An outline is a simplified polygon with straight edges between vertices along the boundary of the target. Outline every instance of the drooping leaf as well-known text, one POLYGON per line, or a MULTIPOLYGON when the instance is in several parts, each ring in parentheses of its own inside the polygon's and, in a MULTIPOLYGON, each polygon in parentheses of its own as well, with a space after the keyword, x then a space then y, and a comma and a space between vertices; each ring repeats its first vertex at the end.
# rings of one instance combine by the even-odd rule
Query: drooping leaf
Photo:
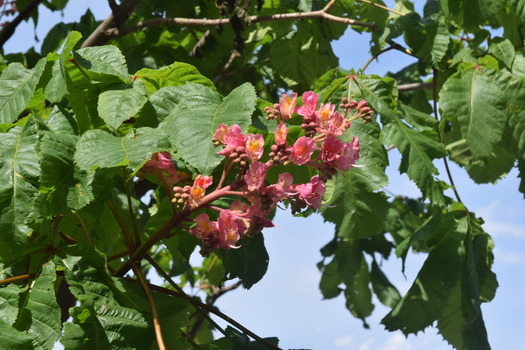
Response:
MULTIPOLYGON (((217 93, 201 85, 192 84, 171 88, 172 94, 172 101, 178 101, 177 107, 162 123, 160 128, 164 129, 173 145, 177 148, 178 154, 188 163, 204 174, 210 174, 215 167, 220 163, 223 157, 218 155, 217 150, 211 141, 212 137, 220 123, 228 125, 238 124, 244 132, 251 121, 251 116, 254 110, 256 97, 252 84, 247 83, 238 87, 222 100, 217 93)), ((156 101, 159 106, 161 101, 156 101)))
POLYGON ((372 263, 372 264, 370 277, 374 293, 375 293, 380 301, 385 305, 391 308, 395 307, 401 298, 399 291, 394 287, 387 277, 383 272, 375 260, 372 263))
POLYGON ((3 71, 0 77, 0 123, 11 123, 17 120, 19 116, 33 96, 36 86, 45 67, 45 59, 41 59, 33 69, 28 69, 19 63, 12 63, 3 71))
POLYGON ((242 239, 239 243, 242 247, 238 249, 231 249, 221 252, 220 256, 221 256, 229 279, 239 277, 243 285, 246 289, 250 288, 256 283, 265 275, 268 267, 269 257, 264 244, 264 239, 262 233, 258 233, 254 237, 242 239))
POLYGON ((433 247, 423 265, 411 287, 394 309, 387 314, 381 321, 387 330, 400 330, 407 335, 411 333, 416 334, 441 318, 445 307, 450 297, 450 290, 458 283, 460 270, 465 258, 465 250, 462 244, 466 234, 466 228, 465 221, 457 224, 452 217, 446 217, 442 222, 440 230, 443 234, 441 240, 433 247))

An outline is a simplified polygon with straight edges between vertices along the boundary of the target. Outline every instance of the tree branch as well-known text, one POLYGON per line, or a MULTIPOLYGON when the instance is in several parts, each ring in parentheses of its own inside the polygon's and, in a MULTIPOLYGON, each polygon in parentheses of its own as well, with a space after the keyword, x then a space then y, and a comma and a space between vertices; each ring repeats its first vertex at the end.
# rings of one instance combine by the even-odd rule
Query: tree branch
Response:
POLYGON ((404 92, 408 91, 425 89, 429 89, 433 88, 433 83, 425 83, 422 82, 418 83, 414 83, 398 85, 398 91, 400 92, 404 92))
MULTIPOLYGON (((259 343, 264 345, 270 349, 278 350, 282 350, 277 346, 273 344, 262 338, 245 327, 241 324, 225 314, 219 311, 215 308, 199 301, 185 294, 180 293, 175 291, 152 284, 148 284, 149 288, 156 291, 173 296, 179 298, 185 299, 191 304, 202 309, 211 313, 221 318, 254 339, 259 343)), ((132 278, 124 278, 127 280, 138 284, 138 281, 132 278)))
POLYGON ((112 12, 90 35, 82 44, 80 48, 103 45, 108 42, 112 37, 108 34, 110 30, 119 29, 129 18, 138 4, 142 1, 140 0, 123 0, 118 7, 112 6, 112 12))
MULTIPOLYGON (((110 29, 107 35, 112 38, 121 37, 142 29, 149 27, 167 25, 177 25, 189 27, 194 26, 217 26, 230 24, 230 18, 208 19, 200 19, 175 17, 176 18, 154 18, 142 21, 121 30, 114 28, 110 29)), ((250 23, 259 23, 272 21, 297 20, 320 18, 341 23, 348 25, 369 28, 372 30, 377 30, 377 25, 374 23, 358 21, 357 20, 331 15, 326 12, 334 3, 332 0, 326 7, 321 10, 306 12, 286 13, 263 16, 258 16, 254 15, 249 17, 247 21, 250 23)))
POLYGON ((23 10, 19 12, 18 16, 15 17, 14 20, 6 24, 0 32, 0 48, 3 48, 3 46, 9 39, 14 33, 17 26, 32 13, 32 11, 44 0, 32 0, 23 10))

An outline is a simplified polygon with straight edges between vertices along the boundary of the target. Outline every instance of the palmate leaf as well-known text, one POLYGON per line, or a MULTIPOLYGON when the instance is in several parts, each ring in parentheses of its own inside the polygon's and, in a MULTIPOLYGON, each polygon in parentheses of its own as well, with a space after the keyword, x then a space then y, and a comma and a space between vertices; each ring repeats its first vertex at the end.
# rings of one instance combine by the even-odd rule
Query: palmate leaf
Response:
MULTIPOLYGON (((238 124, 244 132, 250 123, 252 114, 255 108, 256 95, 253 85, 246 83, 234 89, 228 96, 221 100, 220 95, 205 86, 190 83, 180 87, 164 88, 171 90, 171 98, 165 102, 171 105, 176 101, 177 107, 161 124, 160 128, 164 129, 171 142, 177 149, 178 154, 189 164, 204 174, 210 174, 221 161, 223 157, 217 154, 218 149, 215 148, 211 140, 217 128, 220 123, 228 125, 238 124)), ((157 108, 161 107, 163 102, 156 99, 157 108)))
POLYGON ((384 125, 380 135, 384 144, 396 146, 402 156, 401 163, 399 169, 400 173, 406 173, 416 184, 425 198, 430 197, 433 201, 442 202, 442 193, 441 186, 433 176, 439 173, 431 160, 445 156, 443 145, 437 141, 437 133, 428 129, 428 120, 423 123, 419 121, 421 114, 406 106, 398 105, 394 82, 392 78, 382 78, 375 76, 354 77, 349 88, 349 99, 364 98, 369 102, 373 110, 380 115, 384 125), (403 117, 411 123, 409 124, 402 119, 403 117))
POLYGON ((33 69, 28 69, 19 63, 12 63, 3 71, 0 77, 0 123, 13 123, 19 116, 33 96, 37 84, 44 69, 46 63, 45 59, 41 59, 33 69))
POLYGON ((506 111, 506 103, 511 97, 508 93, 506 87, 507 79, 499 72, 478 65, 462 64, 459 71, 450 77, 445 83, 440 93, 440 104, 441 114, 443 118, 457 125, 470 150, 476 159, 490 155, 495 145, 501 141, 508 118, 506 111))
POLYGON ((83 170, 92 170, 96 168, 109 168, 123 166, 129 166, 137 170, 144 163, 151 158, 152 153, 167 149, 166 136, 160 130, 149 128, 139 128, 135 132, 122 137, 118 137, 101 130, 91 130, 83 134, 78 143, 74 159, 79 168, 83 170))
POLYGON ((28 335, 32 338, 35 349, 47 350, 52 348, 59 337, 61 332, 60 309, 56 301, 54 285, 56 278, 55 265, 51 261, 42 266, 42 270, 28 291, 25 302, 20 314, 20 318, 17 324, 17 328, 27 330, 28 335))
POLYGON ((0 139, 0 255, 3 261, 7 261, 22 253, 29 239, 28 235, 31 231, 28 225, 33 208, 33 201, 37 193, 38 178, 40 169, 38 156, 36 152, 36 146, 38 141, 37 128, 33 121, 28 121, 24 128, 16 127, 10 129, 8 133, 3 133, 0 139))

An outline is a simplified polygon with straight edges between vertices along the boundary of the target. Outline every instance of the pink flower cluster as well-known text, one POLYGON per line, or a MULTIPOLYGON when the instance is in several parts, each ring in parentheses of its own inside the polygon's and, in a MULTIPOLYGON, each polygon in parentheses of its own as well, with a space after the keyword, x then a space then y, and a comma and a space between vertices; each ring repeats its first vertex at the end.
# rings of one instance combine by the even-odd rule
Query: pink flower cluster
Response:
MULTIPOLYGON (((240 126, 220 124, 212 138, 215 145, 223 148, 216 152, 226 158, 221 178, 214 190, 206 194, 213 181, 211 176, 198 175, 192 185, 173 187, 173 201, 188 215, 201 209, 209 209, 206 213, 198 213, 193 220, 194 224, 188 231, 203 242, 201 253, 206 254, 218 249, 238 248, 238 242, 243 236, 255 234, 265 228, 274 226, 267 216, 283 201, 291 206, 293 212, 299 212, 308 207, 314 210, 320 209, 326 189, 325 182, 340 171, 347 171, 356 166, 355 162, 359 159, 359 141, 356 136, 349 142, 344 142, 339 138, 350 126, 351 120, 358 118, 369 121, 373 113, 365 102, 347 101, 340 105, 344 113, 340 114, 331 103, 318 104, 319 96, 309 90, 302 95, 302 105, 297 106, 297 94, 284 95, 279 103, 265 109, 269 119, 277 119, 277 126, 274 133, 275 144, 270 145, 270 149, 265 156, 265 140, 261 134, 242 133, 240 126), (292 175, 287 172, 279 173, 277 182, 268 184, 266 178, 269 170, 276 165, 291 165, 312 167, 317 173, 306 183, 294 184, 292 175), (303 118, 301 126, 305 133, 291 144, 288 139, 289 130, 285 122, 297 115, 303 118), (237 197, 227 208, 213 206, 213 201, 222 197, 237 197), (237 174, 234 181, 226 187, 222 187, 233 165, 236 165, 237 174), (348 118, 349 111, 353 109, 357 110, 353 117, 348 118)), ((179 181, 168 153, 160 151, 142 168, 142 172, 168 176, 172 185, 179 181)))

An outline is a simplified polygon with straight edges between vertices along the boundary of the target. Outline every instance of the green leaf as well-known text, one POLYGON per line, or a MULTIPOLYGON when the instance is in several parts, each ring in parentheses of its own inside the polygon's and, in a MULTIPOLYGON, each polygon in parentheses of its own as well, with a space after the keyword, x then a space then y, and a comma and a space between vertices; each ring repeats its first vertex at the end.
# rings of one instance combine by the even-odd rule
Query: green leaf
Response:
POLYGON ((92 73, 96 73, 93 76, 101 78, 109 76, 117 77, 122 81, 126 83, 131 83, 131 80, 128 71, 125 59, 119 49, 114 46, 109 45, 105 46, 87 47, 75 52, 73 56, 77 63, 84 69, 92 73))
POLYGON ((36 86, 45 67, 45 59, 41 59, 33 69, 28 69, 19 63, 12 63, 3 71, 0 77, 0 123, 11 123, 17 120, 19 116, 33 96, 36 86))
POLYGON ((146 92, 142 85, 135 83, 131 87, 126 86, 112 90, 106 90, 99 95, 98 104, 98 111, 99 115, 104 121, 108 125, 114 129, 116 129, 124 122, 137 114, 147 101, 146 92))
MULTIPOLYGON (((173 94, 172 101, 166 101, 170 105, 177 100, 177 107, 172 112, 162 123, 160 127, 164 129, 170 140, 177 149, 179 155, 190 165, 194 167, 203 174, 210 174, 223 158, 215 152, 219 151, 214 146, 211 139, 220 123, 229 125, 238 124, 244 132, 250 123, 252 114, 255 108, 256 95, 253 86, 248 82, 235 89, 221 101, 219 95, 213 91, 201 85, 189 84, 179 87, 168 88, 173 94)), ((155 102, 160 106, 159 100, 155 102)))
POLYGON ((396 288, 394 287, 380 268, 375 259, 372 263, 371 274, 370 276, 373 290, 382 304, 391 308, 394 308, 400 300, 401 296, 396 288))
POLYGON ((349 174, 336 176, 336 187, 329 201, 326 202, 326 206, 321 207, 320 211, 326 221, 334 222, 338 237, 349 239, 355 239, 371 237, 382 233, 384 226, 389 205, 385 194, 381 192, 373 192, 366 189, 356 178, 352 169, 349 174))
POLYGON ((14 324, 18 317, 19 309, 19 300, 20 294, 26 291, 26 287, 20 287, 13 284, 9 284, 0 288, 0 313, 2 316, 2 321, 6 324, 0 325, 0 330, 3 325, 6 329, 14 324))
MULTIPOLYGON (((491 349, 489 344, 480 306, 482 295, 488 292, 493 298, 497 284, 494 273, 490 269, 492 262, 491 251, 492 247, 487 234, 481 231, 472 238, 468 235, 465 244, 467 248, 467 261, 461 269, 461 276, 455 288, 452 289, 450 299, 443 313, 443 317, 438 320, 437 326, 439 331, 450 344, 459 349, 491 349)), ((469 232, 472 226, 469 220, 469 232)))
POLYGON ((268 269, 269 257, 264 244, 264 239, 262 233, 258 233, 251 237, 244 238, 238 243, 242 248, 225 250, 219 255, 222 258, 224 266, 228 275, 228 279, 232 279, 236 277, 240 278, 244 287, 249 289, 256 283, 262 279, 268 269))
POLYGON ((109 168, 123 166, 128 166, 137 169, 149 159, 153 153, 166 149, 165 135, 157 129, 145 128, 139 128, 135 132, 122 137, 117 137, 101 130, 91 130, 83 134, 78 143, 74 158, 77 165, 83 170, 92 170, 96 168, 109 168))
POLYGON ((0 342, 4 348, 8 349, 27 350, 33 350, 34 348, 30 336, 25 332, 20 331, 14 328, 3 319, 0 318, 0 342))
POLYGON ((509 98, 505 88, 505 79, 499 72, 479 66, 473 66, 469 64, 462 64, 459 71, 450 77, 445 83, 440 93, 440 104, 441 114, 443 118, 450 121, 459 127, 463 139, 465 139, 469 149, 475 158, 484 157, 490 155, 494 148, 501 140, 508 117, 506 110, 506 102, 509 98))
POLYGON ((4 133, 0 139, 0 255, 2 260, 7 261, 25 252, 23 247, 27 245, 31 231, 28 225, 33 209, 33 202, 37 192, 38 179, 40 166, 38 157, 35 150, 38 140, 36 127, 32 122, 28 122, 24 128, 16 127, 10 129, 8 133, 4 133))
POLYGON ((322 268, 322 274, 319 286, 324 299, 329 299, 337 297, 343 289, 339 286, 343 283, 339 271, 338 263, 337 259, 333 259, 333 260, 322 268))
POLYGON ((147 91, 151 94, 164 87, 171 86, 178 86, 190 83, 200 84, 210 88, 211 89, 215 89, 214 84, 207 78, 199 73, 199 71, 193 66, 189 64, 180 62, 176 62, 171 65, 154 70, 152 69, 144 68, 135 73, 134 77, 143 81, 147 91))
POLYGON ((27 330, 28 334, 32 339, 36 349, 42 349, 44 350, 53 348, 61 333, 60 309, 56 301, 54 285, 56 278, 55 266, 51 261, 42 266, 42 270, 28 291, 28 295, 24 306, 21 311, 18 327, 27 330))
POLYGON ((125 305, 132 300, 119 291, 107 269, 104 256, 89 247, 85 248, 73 247, 63 251, 68 254, 61 260, 65 270, 65 277, 72 293, 81 305, 73 309, 73 325, 66 326, 61 342, 69 349, 107 349, 111 348, 126 349, 149 349, 154 341, 153 331, 149 320, 145 318, 137 308, 137 305, 125 305))
POLYGON ((411 287, 394 309, 385 316, 381 322, 388 331, 400 330, 406 335, 419 332, 441 318, 450 296, 450 291, 457 283, 459 279, 459 273, 465 257, 465 250, 462 244, 466 234, 466 218, 457 223, 449 216, 443 219, 440 230, 443 234, 441 240, 433 247, 423 265, 411 287))
POLYGON ((510 40, 500 37, 496 37, 491 40, 489 47, 489 52, 495 56, 496 58, 504 63, 506 67, 510 69, 512 67, 516 53, 515 49, 510 40))
POLYGON ((320 40, 319 28, 311 23, 301 21, 296 23, 297 29, 289 32, 289 35, 273 40, 270 44, 270 60, 275 71, 291 86, 299 86, 301 90, 306 90, 314 81, 328 70, 337 66, 337 59, 327 41, 320 40))
POLYGON ((43 136, 40 143, 40 158, 41 176, 40 180, 41 190, 39 194, 45 204, 41 206, 40 210, 47 216, 55 215, 67 210, 67 199, 68 193, 74 182, 74 163, 73 158, 78 137, 77 135, 62 134, 50 132, 43 132, 43 136))

